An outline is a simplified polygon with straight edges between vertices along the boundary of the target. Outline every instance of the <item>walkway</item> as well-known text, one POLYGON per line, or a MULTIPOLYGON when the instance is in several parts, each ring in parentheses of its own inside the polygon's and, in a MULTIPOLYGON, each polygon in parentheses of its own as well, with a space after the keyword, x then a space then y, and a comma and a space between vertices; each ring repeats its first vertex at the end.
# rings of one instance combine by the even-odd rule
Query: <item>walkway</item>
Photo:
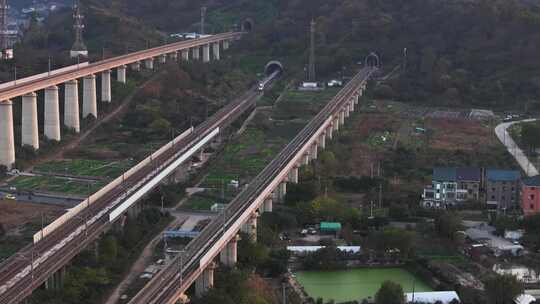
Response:
POLYGON ((513 125, 519 123, 523 123, 536 121, 538 119, 527 119, 525 120, 508 122, 500 124, 495 128, 496 135, 503 145, 505 145, 508 151, 516 160, 522 169, 526 174, 529 177, 535 176, 539 174, 537 168, 529 160, 525 154, 508 133, 507 129, 513 125))

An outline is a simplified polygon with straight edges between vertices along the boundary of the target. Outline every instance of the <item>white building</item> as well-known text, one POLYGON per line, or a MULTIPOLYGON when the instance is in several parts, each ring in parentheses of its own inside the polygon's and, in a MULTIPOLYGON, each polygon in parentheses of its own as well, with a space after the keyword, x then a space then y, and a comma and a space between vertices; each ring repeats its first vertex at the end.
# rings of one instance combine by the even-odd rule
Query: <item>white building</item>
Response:
POLYGON ((424 292, 406 293, 407 303, 434 303, 438 301, 442 302, 444 304, 448 304, 455 300, 461 302, 460 298, 455 291, 435 291, 433 292, 424 292))

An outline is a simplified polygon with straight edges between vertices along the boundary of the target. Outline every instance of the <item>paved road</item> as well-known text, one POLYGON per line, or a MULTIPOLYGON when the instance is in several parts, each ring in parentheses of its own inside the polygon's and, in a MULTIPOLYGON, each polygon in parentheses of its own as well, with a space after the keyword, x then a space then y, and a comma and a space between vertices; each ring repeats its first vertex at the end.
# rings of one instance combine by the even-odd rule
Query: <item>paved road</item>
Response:
POLYGON ((4 197, 8 194, 11 194, 15 196, 17 202, 24 202, 37 204, 54 205, 64 206, 70 208, 74 207, 84 200, 74 197, 67 197, 34 193, 18 193, 15 191, 0 191, 0 197, 4 197))
POLYGON ((515 142, 511 137, 507 131, 509 127, 517 123, 520 123, 536 121, 538 119, 527 119, 525 120, 508 122, 500 124, 495 128, 496 135, 503 145, 505 145, 508 151, 516 160, 522 169, 526 174, 529 177, 535 176, 539 174, 537 168, 529 160, 525 154, 521 149, 515 142))

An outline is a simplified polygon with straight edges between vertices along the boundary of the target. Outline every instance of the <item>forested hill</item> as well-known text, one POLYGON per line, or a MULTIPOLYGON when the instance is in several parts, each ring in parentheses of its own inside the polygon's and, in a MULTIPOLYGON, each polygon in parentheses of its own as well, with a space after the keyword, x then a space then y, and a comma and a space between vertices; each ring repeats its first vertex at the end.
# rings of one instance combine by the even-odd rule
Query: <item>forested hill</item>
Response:
MULTIPOLYGON (((219 32, 228 30, 245 18, 250 17, 255 21, 255 32, 241 41, 245 53, 281 59, 291 63, 291 67, 301 71, 307 59, 308 28, 311 18, 317 20, 317 68, 319 75, 330 74, 353 62, 360 62, 370 50, 380 53, 386 71, 404 62, 403 51, 407 47, 406 70, 381 87, 380 94, 393 96, 401 100, 440 104, 491 107, 514 107, 534 109, 540 98, 540 15, 537 6, 529 6, 518 0, 255 0, 209 0, 205 1, 175 0, 80 0, 86 8, 87 30, 85 34, 92 54, 99 54, 102 47, 116 53, 129 49, 141 48, 147 39, 153 44, 162 43, 153 28, 164 33, 194 30, 198 28, 200 5, 208 6, 208 32, 219 32)), ((67 12, 48 21, 47 30, 26 36, 26 46, 45 47, 54 54, 59 50, 67 51, 72 40, 71 27, 64 26, 71 14, 67 12)), ((41 55, 42 63, 46 65, 46 56, 41 55)))
MULTIPOLYGON (((369 51, 374 50, 380 53, 385 65, 389 69, 403 61, 403 49, 407 48, 407 69, 405 75, 392 81, 384 91, 385 95, 397 95, 400 99, 438 104, 472 105, 488 107, 521 106, 528 104, 530 110, 540 98, 540 17, 537 7, 526 7, 522 2, 506 0, 334 0, 215 0, 205 3, 209 8, 209 27, 217 30, 229 27, 243 17, 250 16, 256 21, 257 34, 245 44, 255 50, 267 50, 271 55, 284 58, 300 57, 305 63, 308 25, 311 18, 315 18, 318 24, 318 71, 323 74, 333 71, 353 61, 358 61, 369 51)), ((160 29, 173 31, 186 28, 197 23, 200 4, 187 0, 162 0, 156 1, 130 0, 128 12, 151 23, 160 29)))

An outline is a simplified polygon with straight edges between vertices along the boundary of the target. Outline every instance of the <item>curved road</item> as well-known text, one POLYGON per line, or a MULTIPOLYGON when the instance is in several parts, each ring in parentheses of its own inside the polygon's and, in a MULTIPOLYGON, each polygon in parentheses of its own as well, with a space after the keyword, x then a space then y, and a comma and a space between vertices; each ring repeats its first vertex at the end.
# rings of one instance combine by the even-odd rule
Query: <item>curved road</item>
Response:
POLYGON ((513 125, 519 123, 523 123, 536 121, 538 119, 527 119, 525 120, 508 122, 499 124, 495 129, 495 133, 498 138, 508 151, 515 159, 526 174, 529 177, 535 176, 539 174, 537 169, 533 163, 531 163, 521 148, 517 145, 508 132, 507 129, 513 125))

